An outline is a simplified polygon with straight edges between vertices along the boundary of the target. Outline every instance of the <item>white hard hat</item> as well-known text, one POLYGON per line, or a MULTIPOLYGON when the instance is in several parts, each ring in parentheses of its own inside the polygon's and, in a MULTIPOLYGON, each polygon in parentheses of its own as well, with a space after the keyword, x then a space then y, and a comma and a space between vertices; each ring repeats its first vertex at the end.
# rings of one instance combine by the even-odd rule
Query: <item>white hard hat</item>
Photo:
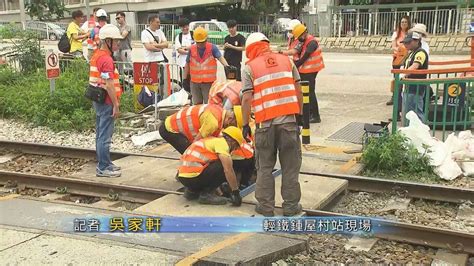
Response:
POLYGON ((96 11, 96 17, 107 17, 107 14, 105 10, 101 9, 100 9, 96 11))
POLYGON ((253 32, 255 33, 251 33, 247 38, 245 45, 247 47, 252 44, 261 41, 265 41, 269 42, 269 40, 263 33, 257 32, 253 32))
POLYGON ((300 24, 302 23, 298 20, 296 19, 292 19, 294 20, 289 21, 287 30, 292 31, 295 26, 299 24, 300 24))
POLYGON ((118 27, 112 24, 105 24, 99 31, 99 37, 101 40, 108 39, 123 39, 123 38, 118 27))

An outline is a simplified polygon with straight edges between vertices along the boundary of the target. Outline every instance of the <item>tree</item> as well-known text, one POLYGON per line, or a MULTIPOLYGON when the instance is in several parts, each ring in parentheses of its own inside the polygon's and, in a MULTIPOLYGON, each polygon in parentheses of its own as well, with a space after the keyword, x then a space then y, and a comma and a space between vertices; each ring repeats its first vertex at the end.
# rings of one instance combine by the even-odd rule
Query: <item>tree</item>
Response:
POLYGON ((25 4, 25 9, 31 18, 36 18, 41 21, 58 20, 64 18, 65 12, 70 13, 66 9, 64 3, 60 0, 31 0, 25 4))
POLYGON ((309 1, 307 0, 288 0, 287 4, 289 8, 289 13, 291 18, 297 18, 300 16, 301 12, 304 7, 309 1))

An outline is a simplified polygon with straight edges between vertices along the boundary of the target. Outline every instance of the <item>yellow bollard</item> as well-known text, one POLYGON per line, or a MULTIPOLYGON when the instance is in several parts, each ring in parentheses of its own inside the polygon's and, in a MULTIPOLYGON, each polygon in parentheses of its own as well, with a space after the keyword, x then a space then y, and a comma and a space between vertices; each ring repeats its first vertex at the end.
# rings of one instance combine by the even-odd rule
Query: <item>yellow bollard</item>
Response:
POLYGON ((309 124, 310 116, 309 95, 309 82, 307 81, 301 81, 301 85, 303 97, 303 128, 301 133, 302 137, 302 143, 305 144, 310 144, 310 122, 309 124))

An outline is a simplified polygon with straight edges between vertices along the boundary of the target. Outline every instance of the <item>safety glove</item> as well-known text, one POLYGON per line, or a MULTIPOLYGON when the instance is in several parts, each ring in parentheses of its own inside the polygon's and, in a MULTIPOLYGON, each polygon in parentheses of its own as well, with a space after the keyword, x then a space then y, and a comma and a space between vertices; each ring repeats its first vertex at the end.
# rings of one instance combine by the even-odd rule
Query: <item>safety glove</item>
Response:
POLYGON ((245 141, 250 142, 251 140, 250 141, 251 133, 251 129, 249 125, 247 124, 243 126, 242 131, 243 137, 247 140, 245 141))
POLYGON ((242 202, 242 199, 240 195, 240 190, 238 189, 233 191, 232 190, 230 200, 233 206, 241 206, 242 202))

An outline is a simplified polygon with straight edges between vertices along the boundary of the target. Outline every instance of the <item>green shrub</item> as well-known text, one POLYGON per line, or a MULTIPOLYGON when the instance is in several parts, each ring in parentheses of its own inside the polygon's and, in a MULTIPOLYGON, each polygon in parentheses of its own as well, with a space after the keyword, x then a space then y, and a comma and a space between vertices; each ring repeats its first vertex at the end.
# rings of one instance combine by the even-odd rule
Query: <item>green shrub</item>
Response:
MULTIPOLYGON (((88 80, 88 65, 83 61, 77 60, 70 63, 65 70, 56 81, 56 88, 53 95, 50 94, 50 86, 44 72, 40 72, 27 75, 20 75, 5 67, 0 68, 0 113, 1 117, 18 118, 32 123, 36 126, 46 126, 55 131, 81 131, 90 129, 95 126, 95 113, 92 107, 92 103, 84 97, 84 93, 88 80)), ((133 105, 131 93, 124 93, 121 100, 121 112, 133 111, 133 105)))
POLYGON ((386 134, 378 138, 371 138, 364 150, 361 160, 364 165, 365 173, 369 175, 374 175, 384 177, 392 177, 406 179, 414 179, 430 177, 434 176, 434 168, 429 164, 430 160, 426 154, 420 154, 414 146, 407 142, 407 139, 402 135, 397 133, 395 134, 386 134))

